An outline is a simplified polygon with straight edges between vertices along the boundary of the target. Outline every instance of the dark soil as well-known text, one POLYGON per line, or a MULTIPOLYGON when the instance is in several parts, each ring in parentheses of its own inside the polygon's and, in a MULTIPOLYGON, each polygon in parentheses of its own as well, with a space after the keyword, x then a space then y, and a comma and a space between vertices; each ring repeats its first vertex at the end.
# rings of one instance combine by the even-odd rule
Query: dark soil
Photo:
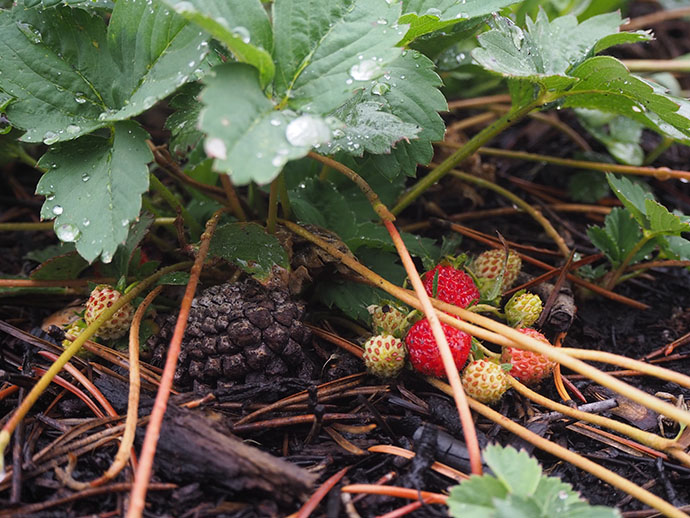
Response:
MULTIPOLYGON (((208 386, 173 397, 160 441, 153 483, 173 483, 174 487, 154 487, 148 494, 146 516, 251 518, 294 513, 317 486, 343 468, 349 468, 341 483, 332 490, 312 516, 377 516, 401 507, 404 501, 381 496, 351 497, 337 491, 344 483, 379 483, 443 493, 455 482, 429 469, 435 459, 468 473, 462 431, 452 399, 430 387, 409 371, 388 385, 372 377, 359 377, 351 386, 328 397, 318 397, 315 386, 364 371, 361 361, 316 333, 305 353, 316 367, 312 376, 263 378, 212 387, 213 398, 190 410, 177 405, 204 397, 208 386), (241 417, 304 390, 308 396, 298 404, 259 416, 248 424, 235 425, 241 417), (413 461, 381 453, 366 453, 369 446, 392 444, 417 452, 413 461), (271 455, 264 457, 242 450, 247 444, 271 455)), ((121 515, 133 473, 128 466, 114 482, 126 484, 95 495, 65 488, 54 467, 66 468, 65 455, 50 465, 50 455, 35 463, 31 458, 75 426, 97 423, 91 411, 76 397, 53 385, 31 412, 4 459, 22 476, 0 483, 0 516, 68 517, 121 515)), ((690 272, 682 268, 657 268, 616 288, 617 293, 650 306, 644 311, 575 289, 577 312, 562 346, 607 351, 640 359, 690 332, 690 272)), ((690 469, 669 460, 629 452, 580 434, 569 420, 544 421, 540 416, 544 411, 510 390, 496 410, 541 435, 595 461, 680 507, 690 505, 690 469)), ((482 444, 496 442, 529 450, 548 472, 568 482, 593 504, 616 506, 624 513, 644 509, 644 505, 568 464, 538 450, 480 416, 476 421, 482 444)), ((5 422, 32 381, 32 368, 47 363, 36 352, 45 345, 12 336, 0 333, 0 382, 21 386, 23 390, 0 399, 0 414, 5 422)), ((77 292, 58 291, 48 296, 17 295, 0 299, 0 320, 55 344, 54 338, 38 330, 44 317, 80 296, 77 292)), ((537 122, 526 122, 503 134, 492 146, 570 157, 577 149, 560 133, 537 122)), ((517 178, 565 191, 569 172, 555 167, 504 160, 481 159, 496 173, 497 181, 535 204, 541 203, 511 181, 517 178)), ((36 178, 20 167, 7 167, 3 175, 3 192, 16 195, 0 198, 0 219, 17 221, 35 217, 40 201, 30 196, 36 178)), ((550 248, 552 242, 525 216, 506 216, 463 222, 475 229, 525 245, 550 248)), ((26 274, 37 264, 24 258, 26 253, 54 242, 49 234, 0 234, 0 272, 5 276, 26 274)), ((670 58, 690 51, 687 21, 671 21, 655 26, 658 43, 619 51, 622 58, 670 58)), ((429 210, 431 202, 449 218, 473 208, 458 185, 447 182, 405 213, 399 225, 427 220, 440 214, 429 210)), ((85 369, 119 414, 126 413, 127 387, 119 378, 127 372, 98 358, 109 369, 85 369)), ((118 446, 115 441, 79 453, 72 478, 87 481, 97 478, 109 467, 118 446)), ((547 214, 573 247, 585 254, 594 252, 585 236, 587 226, 601 221, 586 215, 547 214)), ((359 340, 356 332, 333 312, 308 301, 306 322, 352 341, 359 340)), ((659 199, 669 207, 690 212, 690 186, 681 183, 652 182, 659 199)), ((663 392, 690 400, 690 391, 649 377, 629 376, 623 380, 651 394, 663 392)), ((654 165, 688 170, 690 148, 674 145, 654 165)), ((687 342, 676 349, 674 357, 660 365, 690 375, 690 349, 687 342)), ((506 207, 506 202, 484 191, 475 209, 506 207)), ((432 504, 409 514, 416 517, 446 516, 446 508, 432 504)), ((143 390, 140 417, 149 414, 155 392, 143 390)), ((594 388, 591 382, 572 375, 572 382, 586 395, 594 388)), ((539 392, 559 402, 553 383, 544 383, 539 392)), ((633 17, 654 9, 652 2, 633 6, 633 17)), ((477 252, 484 246, 465 238, 462 250, 477 252)), ((648 133, 644 143, 649 152, 659 138, 648 133)), ((431 226, 425 232, 437 238, 447 231, 431 226)), ((86 431, 82 438, 107 429, 101 424, 86 431)), ((673 437, 679 430, 666 422, 666 436, 673 437)), ((560 117, 584 134, 567 113, 560 117)), ((555 265, 559 258, 534 255, 555 265)), ((540 270, 527 266, 527 275, 539 275, 540 270)), ((144 427, 140 427, 136 449, 141 445, 144 427)), ((555 329, 546 325, 545 332, 554 339, 555 329)), ((603 370, 612 371, 614 366, 599 364, 603 370)), ((659 431, 654 415, 651 431, 659 431)), ((592 141, 594 151, 605 151, 592 141)))

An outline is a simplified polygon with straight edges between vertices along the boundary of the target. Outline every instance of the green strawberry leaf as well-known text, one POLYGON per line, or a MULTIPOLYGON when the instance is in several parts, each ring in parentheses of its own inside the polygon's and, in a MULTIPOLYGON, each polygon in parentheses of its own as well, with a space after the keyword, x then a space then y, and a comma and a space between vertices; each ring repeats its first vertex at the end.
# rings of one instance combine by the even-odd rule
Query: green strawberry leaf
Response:
POLYGON ((484 460, 491 469, 496 477, 503 483, 510 493, 520 496, 528 496, 533 494, 538 486, 541 474, 541 468, 535 459, 531 457, 524 451, 518 451, 511 447, 505 448, 495 445, 489 445, 484 451, 484 460))
POLYGON ((149 135, 133 122, 114 123, 111 139, 98 136, 85 136, 71 142, 62 143, 49 150, 40 160, 38 165, 47 171, 38 182, 36 193, 47 196, 40 213, 43 219, 55 219, 55 231, 59 239, 65 242, 74 242, 80 255, 90 263, 100 256, 104 263, 110 262, 118 246, 127 238, 130 222, 138 217, 141 206, 141 194, 147 190, 149 177, 147 165, 153 158, 145 141, 149 135))
POLYGON ((268 234, 262 226, 254 223, 230 223, 218 227, 210 243, 209 254, 213 256, 220 257, 238 266, 259 280, 264 281, 269 279, 274 267, 278 266, 286 270, 289 269, 289 260, 285 250, 275 236, 268 234))
POLYGON ((315 225, 333 230, 344 242, 358 235, 357 215, 350 207, 347 199, 336 188, 331 182, 320 180, 316 178, 307 178, 299 184, 297 188, 289 191, 292 208, 299 221, 315 225))
POLYGON ((197 126, 202 106, 197 97, 201 90, 201 86, 197 83, 189 83, 181 88, 172 98, 169 103, 170 107, 175 110, 167 119, 165 123, 165 128, 171 132, 171 138, 169 144, 169 149, 174 153, 183 155, 197 146, 203 137, 197 126))
POLYGON ((197 25, 222 42, 239 62, 246 63, 258 68, 261 85, 265 87, 272 79, 275 72, 275 67, 270 54, 273 45, 271 25, 266 11, 259 0, 161 0, 183 17, 197 25))
POLYGON ((570 177, 568 183, 568 190, 571 198, 575 201, 590 203, 594 203, 606 196, 610 193, 609 185, 605 177, 600 172, 592 171, 580 171, 570 177))
POLYGON ((545 89, 562 90, 578 81, 569 74, 569 70, 595 52, 618 42, 643 41, 650 39, 647 33, 628 33, 624 36, 617 35, 618 29, 622 22, 619 13, 612 13, 595 16, 581 23, 572 15, 563 16, 550 21, 544 11, 540 10, 535 21, 529 18, 525 21, 528 28, 524 31, 507 18, 497 17, 494 21, 494 28, 478 37, 480 47, 472 52, 474 59, 485 68, 508 77, 519 78, 541 84, 545 89))
POLYGON ((403 51, 402 55, 386 68, 386 73, 363 93, 363 99, 383 103, 387 111, 406 123, 414 125, 421 129, 414 140, 409 141, 403 138, 391 149, 389 154, 367 154, 361 159, 356 160, 356 170, 366 171, 374 169, 390 180, 396 178, 401 172, 409 176, 415 176, 417 164, 428 164, 433 156, 432 142, 443 139, 445 125, 438 112, 447 110, 447 104, 444 97, 438 89, 441 84, 441 80, 434 70, 432 61, 417 51, 403 51))
POLYGON ((522 495, 510 494, 503 500, 497 500, 494 502, 495 512, 495 518, 549 518, 542 513, 536 502, 532 499, 522 495))
POLYGON ((22 139, 28 142, 43 142, 47 144, 74 139, 113 122, 131 117, 143 112, 187 81, 207 52, 204 35, 185 21, 159 5, 133 0, 120 0, 114 9, 107 29, 102 18, 79 8, 53 7, 48 16, 39 9, 16 8, 0 12, 0 89, 15 98, 7 109, 7 115, 13 125, 26 131, 22 139))
POLYGON ((130 225, 129 232, 125 242, 118 247, 111 262, 101 267, 101 274, 105 276, 110 276, 118 279, 129 275, 129 268, 132 263, 132 259, 140 244, 147 234, 154 221, 153 215, 144 212, 130 225))
MULTIPOLYGON (((642 231, 629 210, 617 206, 606 216, 604 228, 593 226, 587 229, 587 233, 593 244, 605 254, 614 267, 619 266, 632 250, 642 237, 642 231)), ((655 248, 654 242, 648 242, 635 256, 631 262, 633 264, 641 260, 655 248)))
POLYGON ((384 75, 387 66, 400 55, 402 49, 394 47, 404 33, 404 27, 398 26, 397 21, 400 15, 400 4, 383 0, 284 0, 274 3, 273 13, 276 69, 275 94, 283 99, 281 106, 287 104, 290 108, 316 114, 327 114, 341 106, 358 90, 384 75))
POLYGON ((207 155, 215 159, 214 169, 229 175, 235 185, 247 184, 252 181, 262 184, 269 182, 276 177, 287 161, 305 156, 313 146, 325 142, 331 138, 331 131, 325 121, 317 116, 305 115, 298 117, 292 112, 275 110, 273 102, 265 96, 261 88, 257 70, 245 64, 228 63, 214 68, 213 72, 203 80, 207 84, 200 97, 204 105, 201 113, 200 127, 207 135, 204 145, 207 155), (228 92, 233 92, 233 96, 228 96, 228 92))
POLYGON ((659 234, 680 236, 681 232, 690 232, 690 224, 683 222, 679 216, 670 212, 662 205, 656 201, 651 199, 646 199, 645 202, 646 215, 649 222, 649 230, 654 233, 659 234))
POLYGON ((644 161, 644 151, 640 144, 642 133, 643 125, 626 117, 609 113, 605 113, 598 110, 576 109, 579 120, 586 130, 600 142, 605 145, 610 154, 621 163, 640 166, 644 161))
POLYGON ((657 238, 657 242, 667 257, 677 260, 690 260, 690 241, 682 237, 676 236, 667 236, 662 238, 657 238))
POLYGON ((669 95, 663 87, 631 74, 621 62, 609 56, 599 56, 588 59, 569 72, 573 78, 577 78, 577 82, 566 92, 561 100, 561 107, 596 109, 625 116, 638 122, 658 132, 684 143, 690 143, 690 104, 687 100, 669 95))
POLYGON ((398 23, 410 24, 410 28, 399 43, 400 46, 406 46, 411 42, 426 34, 444 29, 448 29, 452 26, 468 19, 484 17, 509 5, 517 3, 517 0, 467 0, 463 1, 453 0, 403 0, 403 14, 398 23))
POLYGON ((110 11, 114 8, 114 1, 110 0, 24 0, 23 3, 26 8, 40 7, 43 8, 55 7, 61 5, 66 5, 70 7, 78 7, 86 9, 100 9, 110 11))
POLYGON ((345 151, 356 156, 362 156, 365 151, 374 154, 388 153, 397 142, 403 139, 414 139, 419 132, 421 128, 413 124, 406 123, 396 116, 384 110, 384 103, 370 100, 362 100, 361 94, 351 99, 332 114, 339 121, 333 131, 333 139, 315 149, 319 152, 330 155, 340 151, 345 151))
POLYGON ((623 204, 630 212, 639 225, 643 228, 648 228, 648 221, 646 217, 646 200, 653 200, 653 195, 647 191, 638 183, 634 183, 624 176, 618 177, 610 173, 606 173, 606 178, 613 192, 623 204))
POLYGON ((30 276, 32 280, 61 280, 76 279, 82 271, 90 265, 74 251, 66 254, 53 257, 45 261, 34 270, 32 272, 30 276))
POLYGON ((494 500, 506 498, 508 491, 506 486, 499 480, 495 477, 488 475, 479 476, 473 475, 469 479, 464 481, 460 484, 451 488, 447 503, 452 516, 456 517, 469 516, 479 518, 493 518, 494 514, 494 500))

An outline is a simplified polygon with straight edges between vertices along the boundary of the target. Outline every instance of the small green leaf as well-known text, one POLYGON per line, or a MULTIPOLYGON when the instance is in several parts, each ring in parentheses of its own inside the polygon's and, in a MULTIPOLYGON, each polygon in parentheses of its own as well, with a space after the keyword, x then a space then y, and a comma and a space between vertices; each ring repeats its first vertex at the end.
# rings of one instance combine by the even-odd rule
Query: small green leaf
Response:
POLYGON ((565 107, 594 109, 626 116, 658 132, 685 143, 690 143, 690 104, 687 100, 669 95, 665 89, 658 85, 631 74, 621 62, 611 56, 598 56, 586 60, 569 72, 572 77, 577 78, 577 82, 565 94, 561 101, 561 106, 565 107))
POLYGON ((666 255, 670 258, 678 260, 690 260, 690 241, 682 237, 674 236, 668 236, 661 239, 656 239, 666 255))
POLYGON ((644 151, 640 144, 642 133, 643 125, 638 122, 623 116, 602 112, 598 110, 578 109, 577 113, 580 121, 587 131, 603 144, 615 159, 625 164, 641 166, 644 159, 644 151))
POLYGON ((508 493, 506 486, 496 478, 490 475, 477 476, 473 475, 467 480, 458 485, 451 488, 448 500, 448 505, 452 516, 460 518, 466 516, 474 518, 494 518, 494 499, 504 499, 508 493))
MULTIPOLYGON (((505 76, 525 79, 542 84, 546 88, 556 90, 564 89, 578 81, 568 75, 569 69, 582 61, 596 49, 598 44, 603 38, 617 33, 622 21, 619 13, 612 13, 595 16, 581 23, 571 14, 549 21, 545 11, 540 10, 535 21, 529 18, 525 21, 528 28, 524 31, 507 18, 499 17, 494 20, 494 28, 478 37, 481 47, 474 50, 472 54, 476 61, 486 68, 505 76)), ((637 35, 637 40, 644 39, 642 35, 637 35)))
POLYGON ((679 236, 681 232, 690 232, 690 224, 682 222, 679 216, 671 213, 662 205, 656 201, 651 199, 645 199, 645 205, 646 213, 649 223, 649 228, 652 232, 667 235, 672 235, 679 236))
POLYGON ((272 34, 270 22, 266 11, 259 0, 161 0, 167 5, 173 9, 181 16, 199 26, 224 44, 239 62, 246 63, 258 69, 262 87, 268 85, 274 76, 275 68, 270 52, 272 45, 272 34))
POLYGON ((164 275, 156 281, 156 285, 185 285, 189 284, 190 274, 187 272, 171 272, 164 275))
POLYGON ((496 445, 489 445, 484 451, 484 460, 491 469, 496 477, 505 485, 509 492, 519 496, 527 496, 532 495, 538 486, 541 474, 541 468, 536 460, 523 451, 518 451, 511 447, 504 448, 496 445))
POLYGON ((169 103, 170 107, 175 110, 167 119, 165 123, 165 128, 171 132, 171 138, 169 144, 169 149, 173 152, 179 154, 185 154, 197 146, 204 136, 198 128, 198 123, 202 105, 198 98, 202 86, 197 83, 189 83, 181 88, 172 98, 169 103))
POLYGON ((646 200, 653 199, 653 195, 644 189, 640 184, 632 182, 624 176, 618 177, 608 172, 606 178, 613 192, 623 204, 630 212, 641 227, 648 228, 648 222, 646 216, 646 200))
POLYGON ((523 495, 509 494, 505 500, 497 500, 494 502, 495 510, 495 518, 549 518, 541 512, 540 508, 534 500, 523 495))
POLYGON ((31 273, 31 279, 36 280, 63 280, 76 279, 82 271, 86 269, 89 265, 83 258, 78 255, 76 251, 48 259, 44 262, 31 273))
POLYGON ((52 148, 41 159, 38 165, 47 171, 39 181, 36 192, 47 197, 40 212, 43 219, 55 219, 55 231, 59 239, 65 242, 74 242, 80 255, 90 263, 98 257, 105 263, 109 263, 118 246, 127 238, 130 222, 139 216, 141 205, 141 194, 148 189, 149 175, 147 165, 153 158, 145 141, 149 135, 134 122, 121 122, 114 125, 112 139, 94 136, 86 136, 71 142, 66 142, 52 148))
POLYGON ((406 46, 414 40, 426 34, 444 29, 448 30, 452 26, 462 21, 474 18, 478 18, 488 15, 516 2, 516 0, 467 0, 463 1, 453 0, 403 0, 403 14, 398 23, 410 24, 410 28, 399 43, 400 46, 406 46))
POLYGON ((568 185, 569 194, 574 201, 589 203, 594 203, 609 194, 610 190, 606 177, 599 172, 593 171, 581 171, 576 173, 569 178, 568 185))
POLYGON ((274 236, 266 233, 265 229, 256 223, 231 223, 218 227, 211 241, 209 255, 220 257, 234 264, 261 281, 269 279, 273 269, 276 265, 287 270, 289 266, 289 261, 285 250, 274 236))

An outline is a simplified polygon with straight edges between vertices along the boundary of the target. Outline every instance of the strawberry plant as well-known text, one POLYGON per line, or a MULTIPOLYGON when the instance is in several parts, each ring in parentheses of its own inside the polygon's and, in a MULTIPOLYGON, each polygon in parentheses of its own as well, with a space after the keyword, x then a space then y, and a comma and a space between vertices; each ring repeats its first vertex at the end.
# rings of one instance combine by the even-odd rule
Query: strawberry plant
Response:
MULTIPOLYGON (((180 285, 179 313, 165 318, 151 338, 153 362, 164 371, 132 493, 132 517, 141 515, 161 421, 173 379, 180 390, 232 392, 252 383, 260 393, 268 376, 294 376, 311 388, 330 366, 347 371, 321 342, 314 351, 323 368, 312 363, 311 334, 360 356, 383 385, 401 376, 401 388, 447 376, 460 416, 473 472, 482 471, 470 410, 500 422, 481 402, 496 403, 515 378, 535 386, 552 376, 562 398, 569 399, 558 363, 686 425, 690 415, 582 362, 583 351, 552 346, 533 324, 567 328, 576 313, 564 285, 570 282, 639 309, 646 305, 612 291, 620 282, 647 272, 654 265, 688 266, 690 219, 665 201, 674 197, 612 173, 689 180, 690 173, 651 166, 670 145, 690 145, 690 106, 677 79, 646 75, 641 64, 614 58, 622 46, 653 41, 650 30, 624 30, 623 1, 442 0, 0 0, 0 165, 8 170, 8 185, 21 203, 1 215, 0 231, 49 231, 24 258, 37 265, 26 277, 24 263, 2 279, 1 296, 84 294, 97 283, 80 324, 71 328, 65 353, 49 367, 0 430, 0 453, 4 453, 15 429, 51 381, 88 339, 99 338, 106 349, 118 337, 137 350, 143 313, 159 294, 154 285, 180 285), (547 211, 500 185, 508 176, 477 156, 486 155, 571 166, 570 193, 523 179, 512 179, 549 206, 547 211), (491 141, 521 143, 515 126, 529 120, 550 124, 583 149, 587 161, 484 147, 491 141), (500 200, 492 214, 527 213, 554 245, 522 244, 503 231, 497 240, 485 213, 479 215, 483 231, 461 225, 487 197, 486 191, 500 200), (606 197, 610 189, 621 207, 579 206, 576 210, 601 218, 579 233, 558 216, 554 196, 586 202, 606 197), (490 358, 472 362, 459 379, 474 340, 490 358), (459 253, 475 259, 456 269, 443 260, 459 253), (501 301, 509 327, 478 313, 498 315, 501 301), (454 109, 490 108, 463 120, 454 109), (123 294, 101 285, 132 286, 123 294), (340 326, 356 337, 333 337, 340 326), (513 365, 508 374, 498 365, 498 358, 513 365), (459 234, 489 250, 462 243, 459 234), (403 368, 406 355, 416 372, 403 368), (646 137, 659 142, 650 152, 646 137)), ((451 496, 451 512, 464 513, 468 504, 478 516, 508 516, 515 508, 530 516, 589 512, 567 487, 541 476, 524 456, 488 449, 484 458, 496 475, 464 485, 489 488, 479 502, 462 503, 463 486, 451 496), (509 462, 529 464, 529 477, 517 488, 509 462)), ((366 454, 322 418, 319 389, 309 390, 309 443, 323 430, 348 453, 366 454)), ((584 462, 576 464, 666 513, 669 504, 584 462)), ((673 444, 626 429, 622 433, 687 465, 690 461, 673 444)), ((634 368, 682 385, 686 378, 637 362, 634 368)), ((179 301, 161 296, 154 308, 164 313, 179 301)), ((128 422, 130 450, 137 413, 128 422)), ((76 488, 70 469, 59 479, 76 488)), ((155 370, 147 372, 149 384, 161 378, 155 370)), ((292 412, 307 399, 285 405, 292 412)), ((286 434, 282 452, 293 447, 286 434)), ((423 399, 404 404, 420 409, 423 399)), ((276 383, 282 391, 299 385, 276 383)))

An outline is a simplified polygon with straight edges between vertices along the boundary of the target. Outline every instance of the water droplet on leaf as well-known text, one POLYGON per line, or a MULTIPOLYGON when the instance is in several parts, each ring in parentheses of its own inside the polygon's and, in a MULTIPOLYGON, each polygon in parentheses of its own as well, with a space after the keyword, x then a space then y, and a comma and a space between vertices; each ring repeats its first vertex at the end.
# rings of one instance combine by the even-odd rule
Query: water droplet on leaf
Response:
POLYGON ((57 216, 62 214, 64 209, 63 208, 63 207, 59 205, 55 205, 52 209, 52 213, 57 216))
POLYGON ((291 145, 299 147, 312 147, 327 142, 331 137, 331 130, 323 119, 309 115, 304 115, 295 119, 289 123, 286 129, 286 139, 291 145))
POLYGON ((381 67, 372 59, 368 59, 350 67, 349 74, 354 80, 361 81, 365 81, 370 80, 377 76, 381 71, 381 67))
POLYGON ((75 242, 79 238, 81 233, 79 229, 76 225, 70 223, 66 223, 58 226, 55 230, 57 236, 61 241, 66 242, 75 242))
POLYGON ((223 160, 227 159, 227 149, 225 144, 222 139, 218 138, 208 138, 204 143, 204 149, 206 153, 209 157, 216 158, 223 160))
POLYGON ((47 145, 51 145, 58 141, 59 137, 57 133, 50 131, 48 131, 44 134, 43 139, 43 143, 47 145))

